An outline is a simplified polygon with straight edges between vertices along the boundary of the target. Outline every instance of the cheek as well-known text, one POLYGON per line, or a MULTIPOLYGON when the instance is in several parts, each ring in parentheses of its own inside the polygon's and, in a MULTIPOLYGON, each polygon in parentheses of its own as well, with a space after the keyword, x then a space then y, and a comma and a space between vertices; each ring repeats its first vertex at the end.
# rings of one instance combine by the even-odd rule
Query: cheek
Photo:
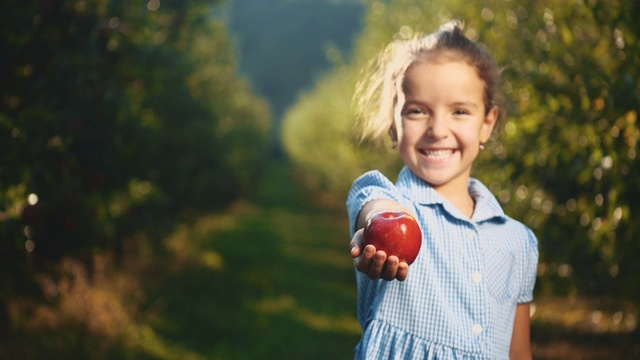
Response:
POLYGON ((414 143, 419 140, 424 132, 423 126, 419 122, 413 121, 402 121, 402 143, 414 143))
POLYGON ((466 144, 471 145, 476 144, 477 146, 481 142, 482 134, 482 126, 474 123, 475 124, 466 124, 457 128, 455 131, 458 135, 458 138, 466 144))

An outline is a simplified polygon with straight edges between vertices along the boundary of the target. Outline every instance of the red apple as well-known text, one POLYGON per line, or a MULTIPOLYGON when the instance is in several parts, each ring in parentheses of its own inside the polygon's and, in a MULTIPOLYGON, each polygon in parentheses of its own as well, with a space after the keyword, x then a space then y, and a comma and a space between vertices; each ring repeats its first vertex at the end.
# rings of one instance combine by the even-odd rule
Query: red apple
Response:
POLYGON ((409 265, 414 262, 419 252, 422 241, 422 234, 419 226, 415 218, 406 212, 382 212, 374 215, 369 219, 364 229, 364 240, 366 245, 371 244, 375 246, 376 250, 381 250, 385 252, 387 256, 394 255, 398 257, 400 261, 405 261, 409 265))

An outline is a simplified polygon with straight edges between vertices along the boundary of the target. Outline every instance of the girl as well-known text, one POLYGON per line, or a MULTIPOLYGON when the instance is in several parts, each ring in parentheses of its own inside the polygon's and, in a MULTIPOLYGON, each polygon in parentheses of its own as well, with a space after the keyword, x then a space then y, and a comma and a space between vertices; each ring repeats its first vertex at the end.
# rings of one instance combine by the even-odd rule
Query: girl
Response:
POLYGON ((472 164, 490 136, 499 116, 498 94, 499 71, 494 60, 484 47, 464 37, 461 23, 451 22, 427 37, 394 42, 379 56, 375 76, 359 86, 356 97, 363 120, 363 138, 381 139, 388 134, 405 165, 394 185, 378 171, 367 172, 355 181, 348 196, 347 205, 353 237, 350 245, 357 272, 358 298, 358 316, 364 332, 356 349, 356 359, 531 359, 529 305, 532 299, 538 259, 537 239, 530 229, 505 215, 496 199, 481 182, 470 177, 472 164), (418 219, 423 233, 423 245, 409 275, 409 265, 371 245, 364 246, 362 229, 371 215, 384 211, 406 211, 418 219))

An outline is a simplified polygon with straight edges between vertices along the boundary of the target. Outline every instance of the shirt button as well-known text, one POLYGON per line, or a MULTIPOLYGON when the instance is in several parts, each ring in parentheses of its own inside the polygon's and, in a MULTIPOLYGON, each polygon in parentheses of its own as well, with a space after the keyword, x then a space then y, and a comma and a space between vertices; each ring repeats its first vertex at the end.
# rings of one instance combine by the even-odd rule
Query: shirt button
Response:
POLYGON ((474 283, 478 284, 482 282, 482 274, 479 272, 474 272, 472 275, 472 279, 474 283))
POLYGON ((482 332, 483 331, 483 327, 482 326, 478 324, 474 324, 472 328, 473 333, 477 335, 480 335, 482 332))

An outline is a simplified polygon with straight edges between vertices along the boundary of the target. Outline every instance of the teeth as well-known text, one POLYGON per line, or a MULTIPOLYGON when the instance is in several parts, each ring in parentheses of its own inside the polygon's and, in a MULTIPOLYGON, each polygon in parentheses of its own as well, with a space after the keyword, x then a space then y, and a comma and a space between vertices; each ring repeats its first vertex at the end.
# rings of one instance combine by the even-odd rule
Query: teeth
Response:
POLYGON ((453 152, 453 150, 422 150, 422 152, 426 155, 430 157, 437 158, 445 158, 451 156, 453 152))

